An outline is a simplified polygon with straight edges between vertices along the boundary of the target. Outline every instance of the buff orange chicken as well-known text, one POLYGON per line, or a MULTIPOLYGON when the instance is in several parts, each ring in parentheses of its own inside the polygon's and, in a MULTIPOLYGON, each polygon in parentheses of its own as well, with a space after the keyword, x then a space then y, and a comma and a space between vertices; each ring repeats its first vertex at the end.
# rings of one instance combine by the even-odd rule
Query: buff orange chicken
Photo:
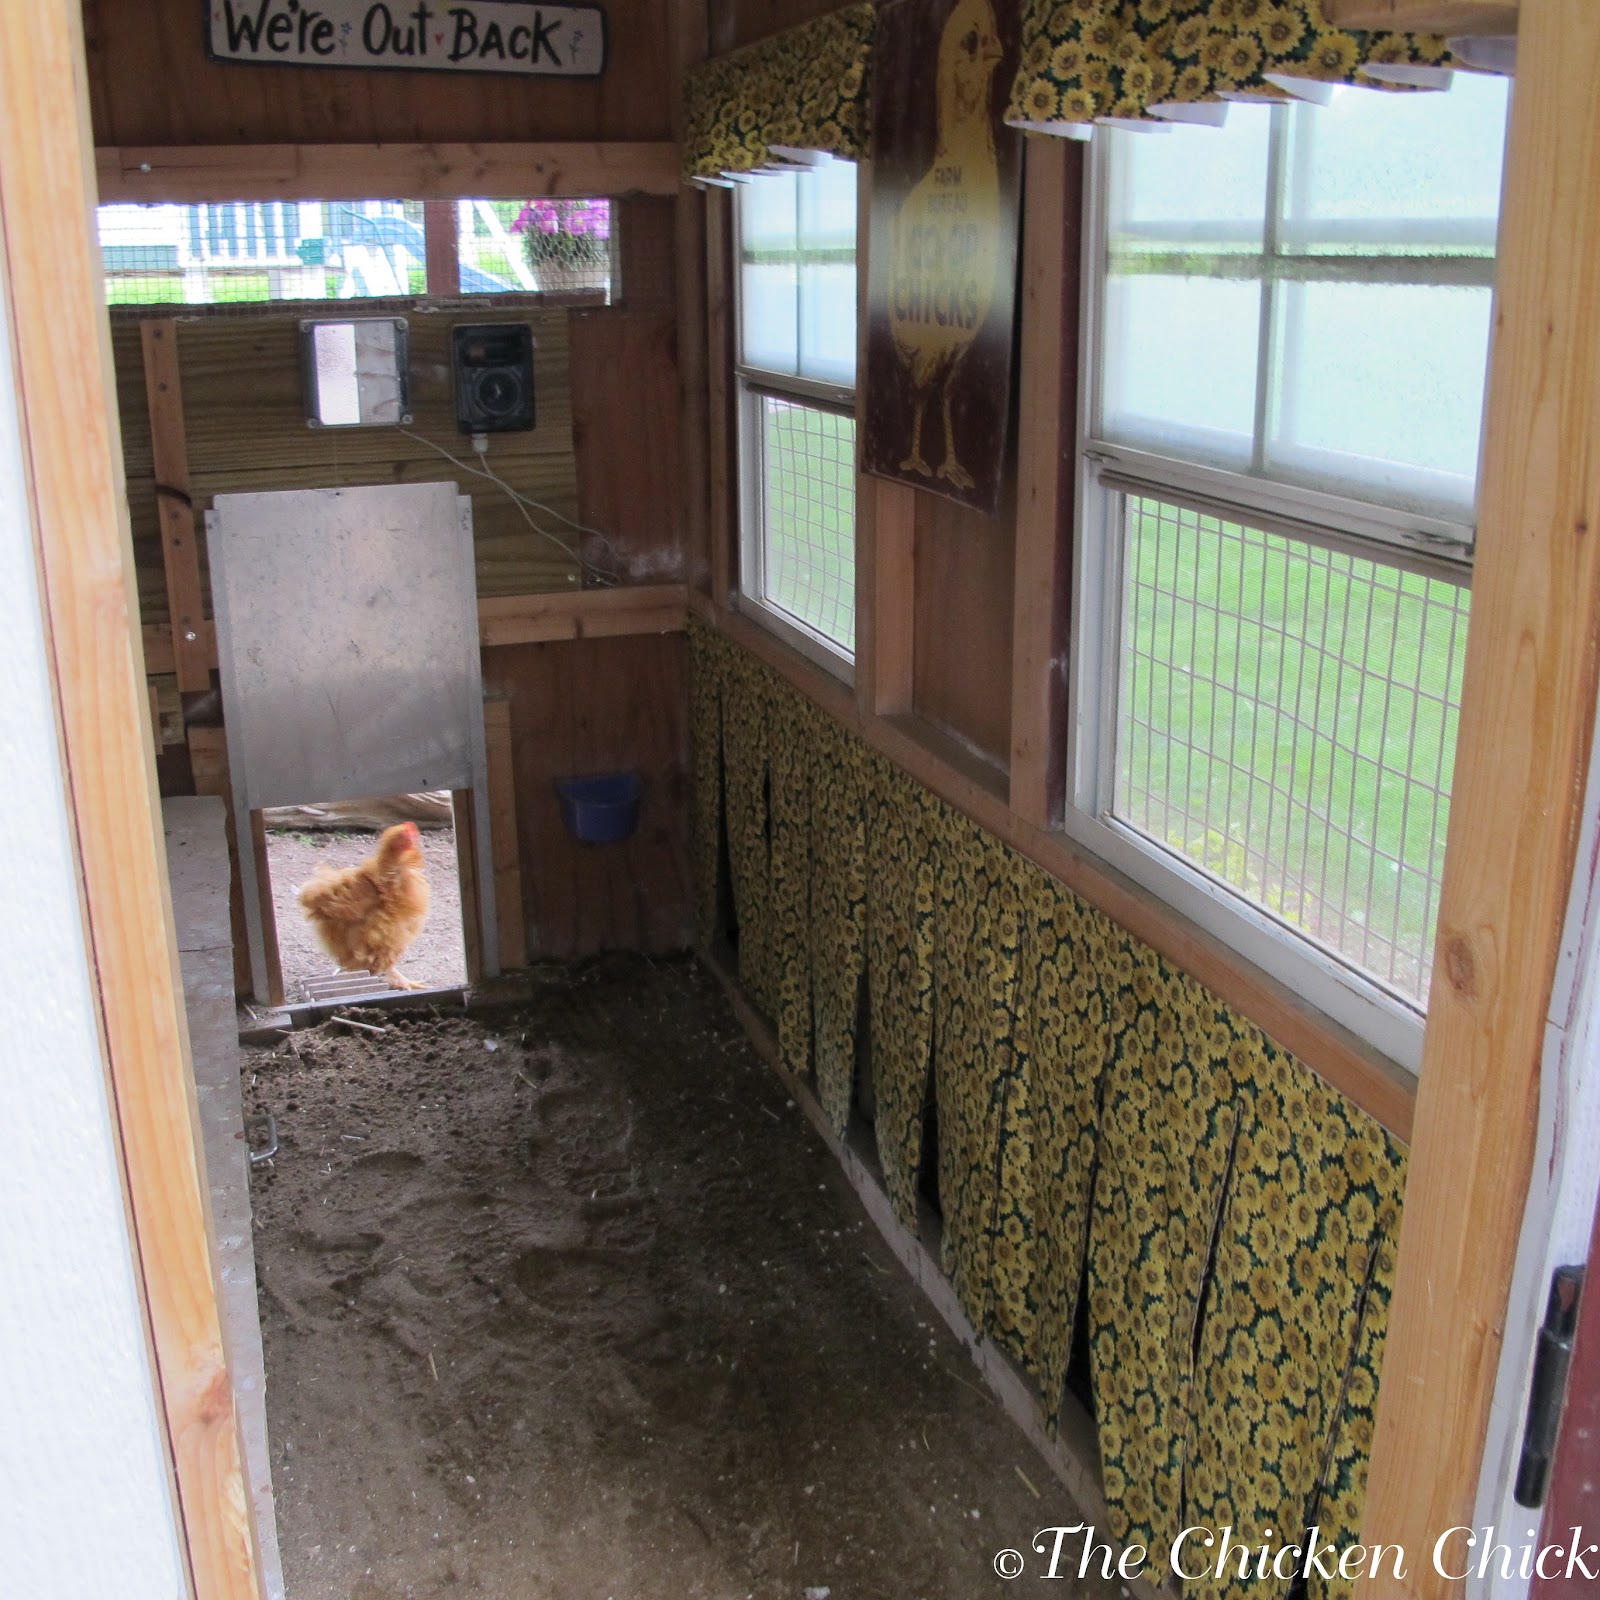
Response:
POLYGON ((298 892, 298 900, 320 943, 342 970, 383 974, 395 988, 415 989, 425 987, 401 975, 397 964, 424 924, 431 901, 417 824, 407 821, 384 830, 374 853, 352 868, 336 869, 324 866, 298 892))

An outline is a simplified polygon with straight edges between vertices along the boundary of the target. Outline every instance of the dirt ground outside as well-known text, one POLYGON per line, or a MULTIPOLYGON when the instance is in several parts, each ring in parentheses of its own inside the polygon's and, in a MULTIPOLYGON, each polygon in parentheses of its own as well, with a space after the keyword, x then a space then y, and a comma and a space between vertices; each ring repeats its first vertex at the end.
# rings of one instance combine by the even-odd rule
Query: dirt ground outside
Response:
MULTIPOLYGON (((298 984, 308 978, 327 977, 336 967, 318 942, 297 901, 295 892, 324 864, 341 868, 356 865, 375 850, 378 834, 368 831, 267 831, 267 849, 285 995, 294 1000, 298 984)), ((452 829, 429 829, 421 837, 431 895, 429 918, 400 965, 403 974, 429 987, 461 986, 466 982, 465 953, 461 929, 460 890, 454 834, 452 829)))
MULTIPOLYGON (((361 1013, 382 1035, 325 1025, 244 1057, 247 1108, 275 1114, 282 1146, 252 1179, 273 1464, 288 1600, 696 1600, 966 1600, 1013 1591, 993 1570, 1000 1548, 1026 1549, 1037 1528, 1083 1520, 880 1239, 826 1148, 746 1041, 718 988, 695 964, 630 957, 535 973, 529 1002, 485 1015, 361 1013)), ((1070 1581, 1061 1594, 1121 1595, 1120 1584, 1070 1581)))

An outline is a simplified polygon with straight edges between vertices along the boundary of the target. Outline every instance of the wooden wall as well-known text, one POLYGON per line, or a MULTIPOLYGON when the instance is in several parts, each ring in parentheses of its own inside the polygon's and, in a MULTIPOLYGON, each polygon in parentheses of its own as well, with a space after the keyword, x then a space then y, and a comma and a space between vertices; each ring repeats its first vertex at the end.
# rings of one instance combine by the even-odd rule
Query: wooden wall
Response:
POLYGON ((710 53, 716 55, 748 44, 839 8, 840 0, 711 0, 708 9, 710 53))
POLYGON ((1009 461, 1005 496, 1000 513, 990 517, 927 493, 916 493, 913 709, 1004 768, 1010 761, 1013 600, 1016 547, 1015 498, 1015 456, 1009 461))
MULTIPOLYGON (((528 320, 534 328, 537 427, 492 438, 488 465, 517 490, 611 536, 619 549, 624 582, 672 582, 681 577, 683 549, 677 424, 678 384, 670 201, 638 199, 619 205, 621 301, 613 307, 464 305, 408 311, 414 430, 474 467, 477 460, 454 422, 449 330, 460 322, 528 320)), ((284 312, 209 313, 179 322, 178 338, 189 454, 197 517, 216 493, 452 479, 472 496, 481 597, 577 588, 575 563, 531 530, 514 503, 494 485, 459 470, 427 445, 393 429, 315 430, 304 422, 297 308, 284 312)), ((142 621, 168 619, 138 314, 124 311, 112 319, 115 370, 142 621)), ((350 302, 336 302, 317 311, 330 316, 373 314, 350 302)))
MULTIPOLYGON (((395 429, 312 429, 304 420, 298 314, 206 316, 177 324, 185 417, 196 514, 204 513, 217 493, 452 479, 472 496, 479 594, 501 595, 577 585, 575 563, 530 529, 515 504, 498 488, 455 467, 426 444, 395 429)), ((559 307, 514 313, 534 325, 537 426, 528 432, 493 436, 487 462, 518 491, 578 518, 567 311, 559 307)), ((118 316, 113 335, 135 557, 144 622, 167 619, 147 404, 144 395, 139 320, 118 316)), ((506 312, 454 311, 409 315, 414 432, 475 466, 470 444, 455 425, 450 368, 450 329, 458 323, 509 318, 506 312)), ((347 303, 327 308, 330 316, 363 314, 347 303)))
POLYGON ((687 644, 681 633, 498 647, 483 652, 485 692, 504 695, 510 706, 519 818, 519 842, 530 956, 580 957, 605 949, 678 950, 691 943, 687 854, 687 644), (636 835, 623 845, 579 845, 562 826, 555 778, 623 770, 639 770, 645 785, 636 835))
POLYGON ((244 66, 211 62, 205 53, 200 0, 83 0, 93 133, 97 146, 379 142, 485 142, 666 139, 671 137, 671 48, 668 0, 612 0, 607 6, 609 60, 599 79, 578 81, 492 75, 244 66))

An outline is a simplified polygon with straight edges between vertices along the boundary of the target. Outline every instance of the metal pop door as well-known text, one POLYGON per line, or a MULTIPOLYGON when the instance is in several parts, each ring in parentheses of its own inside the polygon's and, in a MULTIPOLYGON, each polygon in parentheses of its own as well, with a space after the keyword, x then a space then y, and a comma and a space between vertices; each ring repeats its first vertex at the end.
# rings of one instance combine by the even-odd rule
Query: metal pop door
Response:
MULTIPOLYGON (((420 790, 472 789, 479 883, 493 886, 470 501, 448 483, 218 495, 206 522, 228 752, 253 983, 258 997, 266 992, 264 937, 249 817, 258 808, 373 797, 420 790)), ((499 972, 493 893, 479 893, 484 974, 499 972)))

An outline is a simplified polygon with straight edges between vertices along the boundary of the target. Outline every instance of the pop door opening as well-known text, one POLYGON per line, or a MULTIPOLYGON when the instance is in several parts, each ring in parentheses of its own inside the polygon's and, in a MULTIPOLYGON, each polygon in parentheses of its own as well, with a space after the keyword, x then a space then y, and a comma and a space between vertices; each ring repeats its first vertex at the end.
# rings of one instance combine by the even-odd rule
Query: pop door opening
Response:
POLYGON ((260 998, 272 995, 267 925, 271 902, 263 891, 263 809, 439 789, 468 792, 471 854, 477 888, 466 929, 469 966, 492 978, 499 970, 494 883, 470 502, 449 482, 217 496, 207 524, 228 756, 253 992, 260 998))
MULTIPOLYGON (((275 927, 271 929, 284 1001, 291 1005, 393 992, 381 969, 364 981, 359 970, 340 966, 298 901, 298 890, 326 871, 349 872, 373 856, 385 829, 409 821, 419 828, 420 871, 428 891, 428 908, 423 923, 393 962, 405 979, 425 990, 460 989, 477 980, 476 928, 465 924, 463 915, 476 904, 471 821, 458 816, 456 799, 448 791, 274 809, 263 814, 266 854, 262 877, 263 902, 270 899, 275 927)), ((460 810, 470 806, 470 798, 462 794, 460 810)), ((269 985, 274 976, 269 950, 269 985)))

